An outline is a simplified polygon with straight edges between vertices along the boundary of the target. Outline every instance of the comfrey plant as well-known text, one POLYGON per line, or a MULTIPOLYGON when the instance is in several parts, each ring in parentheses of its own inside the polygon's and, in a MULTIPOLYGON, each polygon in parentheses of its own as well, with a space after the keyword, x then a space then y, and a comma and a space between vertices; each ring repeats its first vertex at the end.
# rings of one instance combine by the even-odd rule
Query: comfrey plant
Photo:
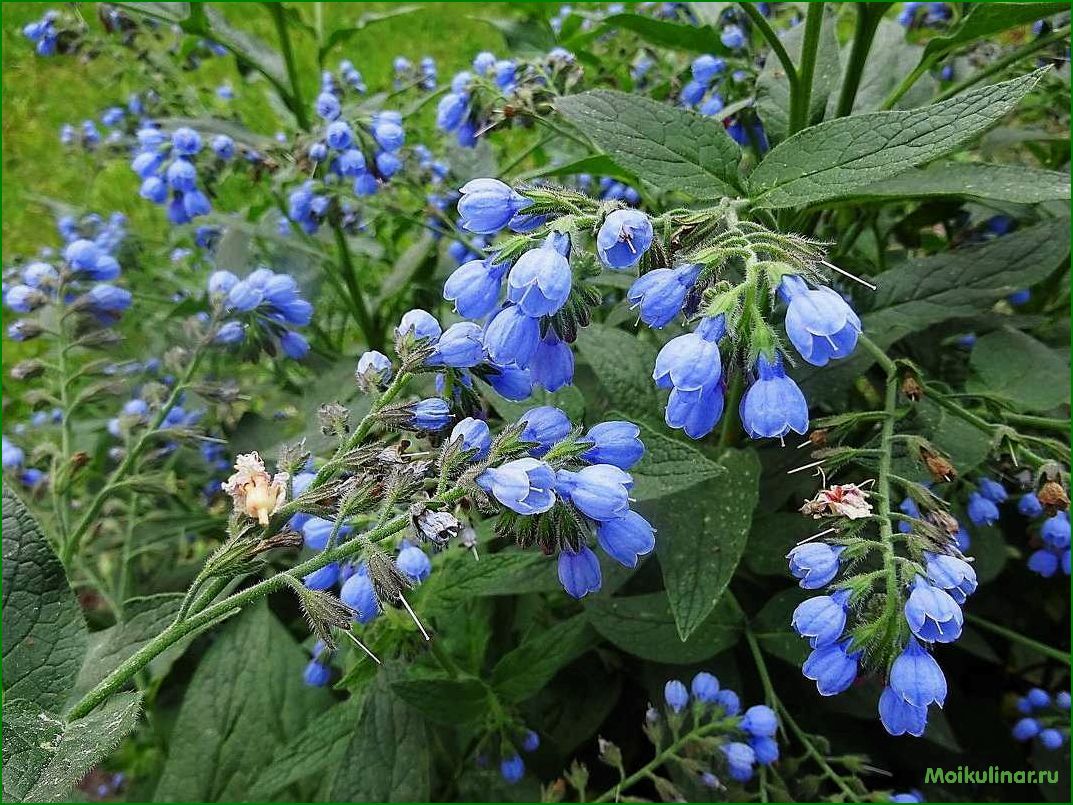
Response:
POLYGON ((1057 751, 1070 742, 1070 694, 1067 690, 1056 693, 1053 697, 1041 688, 1033 688, 1017 701, 1017 711, 1023 715, 1013 726, 1011 733, 1015 739, 1022 742, 1035 741, 1046 750, 1057 751))
POLYGON ((577 792, 578 800, 595 802, 620 801, 640 786, 653 786, 663 801, 683 801, 680 779, 702 790, 725 792, 729 786, 742 787, 755 777, 758 769, 777 763, 780 754, 776 734, 780 726, 776 713, 766 705, 754 705, 742 712, 739 696, 731 689, 721 687, 718 678, 707 672, 698 672, 688 687, 678 679, 668 680, 664 686, 662 707, 648 706, 644 719, 644 733, 655 749, 655 757, 635 772, 628 773, 621 750, 615 744, 601 738, 599 742, 599 758, 619 775, 618 783, 603 793, 590 798, 588 769, 577 761, 546 793, 545 801, 560 801, 567 783, 577 792))

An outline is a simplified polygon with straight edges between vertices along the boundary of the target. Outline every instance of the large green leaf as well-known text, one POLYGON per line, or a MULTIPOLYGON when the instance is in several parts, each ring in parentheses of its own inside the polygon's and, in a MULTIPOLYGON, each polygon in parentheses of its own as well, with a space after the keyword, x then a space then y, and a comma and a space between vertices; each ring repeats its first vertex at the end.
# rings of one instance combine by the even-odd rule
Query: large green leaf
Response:
MULTIPOLYGON (((762 71, 756 82, 756 105, 771 143, 781 142, 788 134, 790 103, 790 88, 788 78, 779 60, 773 53, 769 53, 762 71)), ((836 91, 841 73, 838 42, 835 29, 836 15, 829 11, 824 16, 817 53, 808 118, 809 124, 821 121, 830 96, 836 91)), ((781 37, 785 47, 795 64, 799 63, 805 25, 799 25, 785 31, 781 37)))
MULTIPOLYGON (((123 620, 109 628, 90 634, 88 642, 88 649, 71 698, 79 697, 94 687, 147 642, 156 637, 174 620, 183 599, 183 594, 175 593, 131 599, 124 603, 123 620)), ((155 658, 150 668, 158 676, 164 673, 185 647, 186 642, 182 641, 155 658)))
POLYGON ((793 611, 801 602, 815 593, 792 586, 775 594, 752 619, 751 625, 762 648, 777 657, 799 667, 811 651, 808 641, 800 637, 790 626, 793 611))
POLYGON ((746 543, 753 511, 757 503, 760 463, 754 451, 728 451, 719 461, 725 471, 722 475, 690 490, 638 507, 657 531, 657 551, 669 602, 681 640, 687 640, 706 620, 723 594, 739 562, 746 543))
POLYGON ((499 696, 508 701, 518 702, 525 700, 539 691, 564 667, 592 646, 592 637, 585 617, 578 616, 562 622, 535 636, 529 636, 516 648, 501 658, 494 668, 491 677, 491 685, 499 696))
POLYGON ((80 720, 68 722, 25 699, 5 699, 3 710, 3 801, 51 802, 66 801, 71 790, 94 765, 106 757, 135 726, 140 709, 140 693, 120 693, 80 720))
POLYGON ((741 630, 741 619, 736 609, 725 597, 685 642, 680 639, 677 626, 665 592, 625 597, 592 598, 585 609, 588 619, 600 634, 624 651, 647 660, 669 664, 687 664, 705 660, 734 645, 741 630))
MULTIPOLYGON (((645 446, 644 458, 630 471, 635 481, 630 495, 637 501, 656 500, 688 490, 705 483, 709 484, 726 473, 727 469, 724 465, 711 459, 684 437, 670 436, 665 430, 660 431, 642 422, 637 424, 641 430, 640 437, 645 446)), ((614 411, 607 415, 608 419, 628 419, 614 411)))
POLYGON ((890 178, 854 189, 845 201, 849 203, 877 200, 899 200, 916 197, 959 196, 978 199, 1022 203, 1035 203, 1054 200, 1066 200, 1070 198, 1070 177, 1068 173, 1022 166, 978 163, 939 162, 920 169, 913 169, 890 178))
POLYGON ((1070 371, 1068 359, 1026 333, 1008 327, 980 336, 973 348, 970 365, 974 373, 973 387, 1004 398, 1021 410, 1046 412, 1070 401, 1070 371))
POLYGON ((46 540, 38 524, 19 498, 5 483, 2 490, 2 632, 3 691, 5 699, 26 699, 46 711, 59 713, 76 679, 87 645, 86 625, 61 563, 46 540))
POLYGON ((975 41, 1016 26, 1026 24, 1041 18, 1069 11, 1069 4, 1064 2, 1042 3, 1010 2, 973 3, 968 13, 948 33, 930 39, 925 49, 925 58, 935 58, 975 41))
POLYGON ((718 121, 647 98, 610 90, 596 90, 561 98, 556 101, 556 108, 617 163, 662 191, 678 191, 699 198, 713 198, 738 194, 740 148, 726 133, 718 121))
MULTIPOLYGON (((1051 275, 1069 254, 1069 230, 1067 221, 1057 221, 1035 225, 985 243, 908 262, 872 278, 879 288, 873 297, 872 309, 862 315, 863 330, 884 349, 903 337, 950 319, 971 316, 988 310, 994 303, 1020 288, 1032 286, 1051 275)), ((808 392, 816 399, 832 399, 856 377, 874 364, 874 358, 862 349, 851 357, 816 370, 804 368, 797 373, 808 382, 808 392)))
POLYGON ((365 707, 332 785, 329 800, 337 802, 427 802, 430 795, 430 749, 428 732, 423 716, 392 692, 392 683, 400 678, 398 670, 389 666, 381 669, 369 691, 365 707))
POLYGON ((277 748, 272 759, 247 795, 248 801, 264 801, 273 797, 294 783, 316 775, 331 773, 344 761, 348 744, 359 722, 365 701, 364 697, 352 697, 344 702, 333 706, 310 721, 306 727, 288 743, 277 748))
POLYGON ((468 552, 461 552, 451 555, 443 574, 435 574, 428 584, 435 584, 438 575, 443 579, 443 588, 437 591, 434 601, 450 603, 483 596, 515 595, 527 593, 553 591, 559 588, 554 561, 536 551, 504 550, 494 554, 483 553, 476 561, 468 552))
POLYGON ((1037 71, 1028 75, 968 92, 946 101, 915 110, 878 112, 828 121, 801 131, 774 148, 750 176, 750 190, 756 207, 775 208, 797 206, 845 198, 861 186, 876 182, 954 152, 998 122, 1036 85, 1043 71, 1037 71))
POLYGON ((415 5, 397 5, 387 10, 376 12, 368 12, 361 15, 354 26, 334 28, 319 49, 319 59, 322 63, 327 54, 334 48, 347 42, 356 35, 372 25, 389 20, 421 10, 421 6, 415 5))
POLYGON ((604 31, 616 29, 629 30, 645 41, 660 47, 702 53, 728 55, 732 52, 721 43, 719 32, 709 25, 690 25, 657 19, 639 14, 621 13, 608 16, 599 28, 604 31))
POLYGON ((444 677, 404 679, 392 683, 392 690, 395 695, 416 709, 432 722, 453 726, 467 725, 477 721, 486 715, 489 709, 489 689, 481 680, 473 677, 456 679, 444 677))
POLYGON ((595 324, 582 331, 577 340, 576 345, 581 358, 592 370, 606 394, 610 407, 623 411, 630 419, 642 419, 650 417, 662 408, 659 397, 651 378, 656 353, 653 347, 622 330, 602 325, 595 324))
POLYGON ((263 602, 247 610, 222 629, 220 635, 200 663, 189 686, 174 727, 174 734, 183 738, 172 743, 154 798, 158 801, 223 801, 243 798, 265 770, 277 749, 291 741, 330 701, 326 690, 305 686, 301 676, 308 657, 263 602))

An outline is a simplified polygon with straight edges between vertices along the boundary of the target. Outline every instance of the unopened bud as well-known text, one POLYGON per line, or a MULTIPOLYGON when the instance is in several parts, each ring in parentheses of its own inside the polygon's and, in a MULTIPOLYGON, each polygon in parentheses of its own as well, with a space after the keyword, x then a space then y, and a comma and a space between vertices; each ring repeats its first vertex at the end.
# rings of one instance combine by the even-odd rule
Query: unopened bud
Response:
POLYGON ((45 330, 39 323, 32 319, 22 319, 15 322, 9 327, 8 334, 11 339, 15 341, 25 341, 30 340, 40 335, 45 330))
POLYGON ((320 406, 317 416, 321 432, 326 436, 333 435, 337 437, 342 437, 350 432, 350 411, 338 402, 329 402, 320 406))
POLYGON ((20 362, 11 368, 10 375, 13 379, 20 381, 34 378, 39 376, 45 371, 45 364, 39 360, 29 359, 20 362))
POLYGON ((828 434, 828 429, 815 429, 808 435, 808 440, 814 447, 822 447, 827 444, 828 434))

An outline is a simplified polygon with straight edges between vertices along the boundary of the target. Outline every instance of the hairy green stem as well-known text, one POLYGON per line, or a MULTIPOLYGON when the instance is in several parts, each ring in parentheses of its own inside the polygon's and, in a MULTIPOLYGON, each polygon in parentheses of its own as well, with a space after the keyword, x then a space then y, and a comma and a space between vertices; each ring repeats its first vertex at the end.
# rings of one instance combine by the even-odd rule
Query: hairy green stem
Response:
POLYGON ((1013 630, 1007 628, 970 613, 965 613, 965 619, 980 628, 1003 637, 1010 641, 1026 647, 1042 655, 1060 662, 1067 666, 1071 666, 1071 657, 1069 652, 1060 650, 1042 643, 1013 630))
POLYGON ((859 800, 859 794, 849 787, 842 778, 831 766, 825 756, 816 749, 810 738, 795 721, 785 706, 779 701, 776 709, 781 713, 782 718, 809 755, 818 765, 826 777, 831 780, 847 798, 847 802, 855 802, 859 800))
POLYGON ((985 79, 999 72, 1046 47, 1069 36, 1071 27, 1067 24, 1020 47, 1003 57, 992 62, 966 79, 951 86, 938 95, 934 100, 939 101, 948 99, 974 86, 985 79))
POLYGON ((869 13, 866 3, 858 2, 856 6, 856 23, 849 58, 843 78, 836 109, 835 117, 848 116, 852 111, 870 50, 882 15, 869 13))
POLYGON ((797 77, 796 88, 791 87, 791 98, 788 135, 790 136, 808 126, 812 91, 819 39, 823 24, 824 2, 813 2, 808 4, 801 57, 797 77))

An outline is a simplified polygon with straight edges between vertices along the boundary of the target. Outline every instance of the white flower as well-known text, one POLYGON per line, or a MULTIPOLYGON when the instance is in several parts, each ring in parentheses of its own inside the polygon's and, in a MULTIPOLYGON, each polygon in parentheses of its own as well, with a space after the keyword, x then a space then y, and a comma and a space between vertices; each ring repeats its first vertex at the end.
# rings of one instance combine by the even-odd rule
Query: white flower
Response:
POLYGON ((270 516, 278 511, 286 499, 289 474, 281 472, 269 477, 265 465, 257 452, 237 456, 235 467, 235 471, 222 485, 223 490, 232 497, 235 510, 257 520, 262 525, 268 525, 270 516))

